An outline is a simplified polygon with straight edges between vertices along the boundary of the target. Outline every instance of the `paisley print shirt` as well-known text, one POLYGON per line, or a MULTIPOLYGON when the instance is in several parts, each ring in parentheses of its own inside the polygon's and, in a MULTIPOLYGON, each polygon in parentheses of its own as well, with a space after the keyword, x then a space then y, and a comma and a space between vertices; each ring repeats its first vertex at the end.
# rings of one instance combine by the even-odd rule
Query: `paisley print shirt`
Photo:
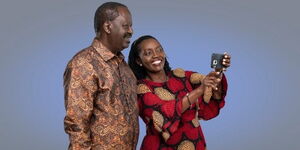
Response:
POLYGON ((92 149, 101 150, 109 150, 113 149, 124 150, 135 150, 138 138, 139 131, 138 120, 138 109, 136 93, 136 79, 128 65, 124 60, 124 56, 120 53, 116 55, 103 46, 99 40, 95 39, 90 47, 84 49, 75 55, 69 62, 66 68, 64 75, 65 101, 66 115, 64 121, 65 132, 69 135, 70 142, 69 147, 70 150, 88 150, 92 149))

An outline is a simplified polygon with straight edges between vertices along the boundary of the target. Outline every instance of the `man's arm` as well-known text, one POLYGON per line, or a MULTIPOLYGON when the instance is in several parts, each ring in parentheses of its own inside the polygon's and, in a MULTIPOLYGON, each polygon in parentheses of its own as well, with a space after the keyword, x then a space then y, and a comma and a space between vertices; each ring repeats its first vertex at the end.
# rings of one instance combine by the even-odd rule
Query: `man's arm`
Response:
POLYGON ((90 120, 92 113, 93 107, 94 93, 97 89, 97 85, 93 78, 93 71, 89 69, 92 68, 90 64, 86 63, 73 63, 75 62, 69 64, 65 71, 64 76, 65 100, 66 115, 64 121, 65 132, 69 135, 70 141, 69 150, 87 150, 91 149, 92 142, 90 136, 90 120))

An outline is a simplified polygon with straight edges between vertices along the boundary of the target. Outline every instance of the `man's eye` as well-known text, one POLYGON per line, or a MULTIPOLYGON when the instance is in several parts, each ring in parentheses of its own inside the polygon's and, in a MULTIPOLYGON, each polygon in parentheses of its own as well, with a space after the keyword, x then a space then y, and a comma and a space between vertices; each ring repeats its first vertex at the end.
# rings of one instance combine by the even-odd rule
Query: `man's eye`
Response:
POLYGON ((129 29, 129 25, 123 25, 123 27, 127 29, 128 27, 129 29))

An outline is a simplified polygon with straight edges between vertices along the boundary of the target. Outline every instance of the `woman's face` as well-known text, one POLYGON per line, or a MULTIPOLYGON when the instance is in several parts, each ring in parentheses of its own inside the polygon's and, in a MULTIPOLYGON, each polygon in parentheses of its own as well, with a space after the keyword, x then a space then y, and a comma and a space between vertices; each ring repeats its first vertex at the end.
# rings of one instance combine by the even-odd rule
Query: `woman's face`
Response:
POLYGON ((139 46, 140 51, 139 54, 140 60, 136 63, 142 64, 145 69, 149 72, 153 73, 157 73, 165 70, 163 70, 165 63, 165 55, 164 51, 162 47, 158 41, 154 39, 148 39, 143 41, 142 41, 139 46))

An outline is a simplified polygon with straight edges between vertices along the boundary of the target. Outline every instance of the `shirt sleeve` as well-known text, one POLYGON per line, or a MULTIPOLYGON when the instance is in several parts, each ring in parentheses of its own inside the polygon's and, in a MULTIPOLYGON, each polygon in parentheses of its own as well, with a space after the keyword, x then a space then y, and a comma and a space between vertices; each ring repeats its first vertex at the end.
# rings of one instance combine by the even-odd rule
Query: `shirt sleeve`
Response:
MULTIPOLYGON (((151 129, 156 131, 160 133, 166 142, 173 133, 177 130, 180 122, 182 106, 182 100, 175 100, 175 97, 173 97, 169 95, 169 99, 167 100, 163 100, 157 95, 151 92, 151 90, 145 85, 143 85, 145 90, 142 93, 140 89, 138 92, 138 101, 140 113, 140 115, 143 120, 151 129)), ((139 84, 138 89, 142 87, 139 84)), ((168 94, 164 95, 167 96, 168 94)))
POLYGON ((65 99, 65 103, 66 115, 64 121, 65 132, 69 135, 70 143, 69 150, 89 150, 91 147, 90 129, 89 125, 92 112, 93 108, 94 94, 97 89, 97 85, 93 77, 92 65, 85 62, 81 63, 69 63, 65 71, 64 76, 65 99))

